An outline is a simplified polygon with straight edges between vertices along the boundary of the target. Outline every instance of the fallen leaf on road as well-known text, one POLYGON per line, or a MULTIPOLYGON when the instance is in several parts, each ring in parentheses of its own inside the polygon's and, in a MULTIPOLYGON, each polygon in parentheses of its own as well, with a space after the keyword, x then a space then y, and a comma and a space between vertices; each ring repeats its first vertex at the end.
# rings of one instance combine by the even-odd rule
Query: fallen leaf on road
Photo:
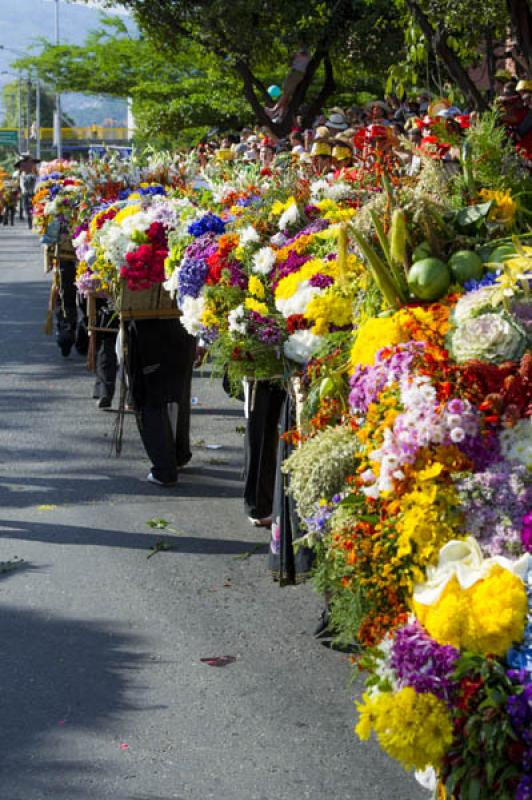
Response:
POLYGON ((252 550, 244 552, 233 557, 235 561, 236 560, 245 560, 249 558, 258 552, 263 551, 265 544, 257 544, 252 550))
POLYGON ((220 657, 204 658, 199 659, 201 662, 213 667, 224 667, 229 664, 234 663, 237 659, 233 656, 218 656, 220 657))
POLYGON ((171 543, 163 540, 159 540, 161 541, 156 541, 154 545, 150 548, 150 552, 146 558, 149 559, 158 552, 167 551, 171 550, 173 546, 171 543))

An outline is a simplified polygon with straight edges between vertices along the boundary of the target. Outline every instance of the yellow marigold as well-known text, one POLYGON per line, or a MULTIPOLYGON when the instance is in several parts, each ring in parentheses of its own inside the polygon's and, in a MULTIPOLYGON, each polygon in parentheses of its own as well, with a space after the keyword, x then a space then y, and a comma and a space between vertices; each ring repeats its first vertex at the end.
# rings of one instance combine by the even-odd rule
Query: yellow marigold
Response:
POLYGON ((428 766, 439 767, 452 742, 452 724, 445 703, 430 693, 418 694, 412 687, 406 687, 394 693, 382 692, 372 696, 364 695, 362 704, 357 704, 360 718, 355 730, 361 739, 369 738, 371 731, 375 731, 378 741, 388 755, 397 760, 407 769, 423 769, 428 766))
POLYGON ((253 311, 262 316, 267 316, 269 312, 268 306, 264 303, 250 297, 247 297, 244 303, 245 308, 251 311, 253 311))
POLYGON ((350 325, 352 318, 352 302, 350 298, 341 296, 333 290, 328 290, 322 294, 314 296, 307 305, 305 311, 305 317, 312 321, 316 321, 322 317, 327 323, 341 326, 350 325))
POLYGON ((517 202, 512 198, 510 190, 500 191, 485 189, 481 189, 480 194, 481 198, 486 201, 494 201, 494 205, 489 212, 489 220, 500 223, 510 227, 513 223, 518 207, 517 202))
POLYGON ((416 602, 414 606, 416 615, 431 636, 441 644, 450 644, 457 648, 483 654, 503 656, 512 645, 522 640, 527 616, 527 597, 523 581, 517 576, 495 563, 487 576, 464 591, 454 576, 448 583, 438 601, 429 607, 416 602))
POLYGON ((356 340, 351 352, 351 362, 353 369, 357 364, 368 365, 373 365, 377 353, 381 348, 408 341, 409 336, 401 327, 399 314, 395 314, 391 316, 371 318, 361 325, 356 334, 356 340))
POLYGON ((263 299, 265 295, 265 290, 264 286, 262 282, 259 278, 252 274, 249 278, 248 286, 248 290, 250 294, 254 295, 257 299, 263 299))

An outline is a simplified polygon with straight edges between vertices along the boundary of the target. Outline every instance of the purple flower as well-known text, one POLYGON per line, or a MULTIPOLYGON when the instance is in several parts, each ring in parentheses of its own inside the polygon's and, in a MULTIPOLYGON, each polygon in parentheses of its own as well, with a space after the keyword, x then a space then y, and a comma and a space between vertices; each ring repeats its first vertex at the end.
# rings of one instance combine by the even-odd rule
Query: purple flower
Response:
POLYGON ((449 701, 454 687, 451 677, 460 654, 458 650, 449 645, 442 646, 432 640, 419 623, 415 622, 396 630, 392 648, 390 665, 395 672, 400 687, 410 686, 420 693, 432 693, 442 700, 449 701))
POLYGON ((532 554, 532 512, 529 512, 523 516, 522 521, 521 539, 524 550, 532 554))
MULTIPOLYGON (((484 553, 488 556, 503 555, 513 557, 520 555, 526 547, 527 533, 523 540, 523 532, 526 528, 526 517, 532 522, 532 514, 528 512, 532 505, 532 479, 526 467, 501 460, 474 474, 468 474, 458 480, 456 485, 460 498, 461 509, 465 515, 465 527, 478 541, 484 553)), ((532 527, 527 530, 532 538, 532 527)))
POLYGON ((424 342, 411 342, 397 345, 391 356, 388 348, 384 348, 377 353, 374 365, 368 366, 357 365, 354 373, 350 380, 351 388, 349 399, 352 410, 356 413, 366 413, 370 404, 375 401, 384 390, 393 383, 398 383, 402 377, 407 375, 414 357, 421 354, 424 349, 424 342))
POLYGON ((319 288, 324 289, 330 286, 334 283, 334 279, 330 276, 320 273, 316 273, 310 278, 309 283, 310 286, 319 288))

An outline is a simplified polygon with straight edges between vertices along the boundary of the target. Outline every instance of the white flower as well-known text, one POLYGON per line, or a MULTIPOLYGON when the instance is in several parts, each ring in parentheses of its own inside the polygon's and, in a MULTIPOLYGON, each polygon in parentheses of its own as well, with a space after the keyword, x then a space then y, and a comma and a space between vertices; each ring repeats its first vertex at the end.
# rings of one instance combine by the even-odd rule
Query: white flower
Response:
POLYGON ((256 230, 252 225, 247 225, 240 233, 240 245, 245 246, 249 244, 259 242, 260 238, 256 230))
POLYGON ((290 335, 284 346, 284 352, 286 357, 298 363, 304 364, 310 359, 323 342, 323 337, 314 335, 309 330, 300 330, 290 335))
POLYGON ((281 232, 278 233, 272 236, 270 240, 272 244, 278 247, 282 247, 285 244, 287 237, 281 232))
POLYGON ((511 461, 515 461, 525 466, 532 471, 532 417, 529 418, 522 419, 512 428, 503 430, 500 434, 501 451, 505 458, 511 461))
POLYGON ((201 295, 197 298, 193 298, 189 296, 185 297, 181 305, 182 316, 181 317, 181 323, 189 334, 195 336, 202 328, 202 315, 205 309, 205 298, 201 295))
POLYGON ((228 328, 230 332, 237 333, 246 334, 247 330, 247 326, 244 320, 245 312, 244 306, 241 304, 229 312, 228 317, 228 328))
POLYGON ((253 271, 262 275, 266 275, 270 272, 276 261, 275 252, 271 247, 263 247, 253 256, 253 271))
POLYGON ((463 441, 465 437, 465 432, 461 427, 456 427, 451 429, 450 433, 450 437, 453 443, 459 443, 463 441))
POLYGON ((304 314, 305 310, 312 299, 315 295, 320 294, 322 290, 318 287, 311 286, 308 280, 301 282, 292 296, 286 299, 277 299, 275 302, 276 307, 285 318, 295 314, 304 314))
POLYGON ((284 211, 279 220, 278 225, 280 231, 284 231, 288 226, 296 223, 299 217, 299 212, 296 204, 294 202, 284 211))

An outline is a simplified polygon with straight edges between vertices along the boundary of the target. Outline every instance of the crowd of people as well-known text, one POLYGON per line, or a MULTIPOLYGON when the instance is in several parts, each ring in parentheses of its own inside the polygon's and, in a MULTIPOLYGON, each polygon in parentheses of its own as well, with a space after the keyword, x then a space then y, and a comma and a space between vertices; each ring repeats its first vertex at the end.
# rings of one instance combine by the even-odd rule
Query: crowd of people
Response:
MULTIPOLYGON (((317 116, 311 128, 304 128, 303 115, 296 116, 292 130, 287 138, 278 140, 266 126, 258 129, 244 128, 239 132, 226 135, 221 140, 213 139, 202 142, 197 149, 200 162, 204 167, 211 159, 257 163, 267 169, 275 161, 291 158, 308 165, 310 170, 317 174, 360 166, 376 155, 388 154, 396 161, 396 169, 410 172, 419 170, 420 164, 419 154, 428 154, 448 162, 455 162, 459 159, 460 141, 477 114, 458 108, 450 99, 435 97, 432 93, 423 91, 413 97, 401 100, 392 95, 383 100, 372 100, 364 107, 330 108, 328 113, 317 116)), ((532 162, 532 81, 512 78, 509 74, 499 73, 497 85, 499 93, 495 104, 524 160, 532 162)))

